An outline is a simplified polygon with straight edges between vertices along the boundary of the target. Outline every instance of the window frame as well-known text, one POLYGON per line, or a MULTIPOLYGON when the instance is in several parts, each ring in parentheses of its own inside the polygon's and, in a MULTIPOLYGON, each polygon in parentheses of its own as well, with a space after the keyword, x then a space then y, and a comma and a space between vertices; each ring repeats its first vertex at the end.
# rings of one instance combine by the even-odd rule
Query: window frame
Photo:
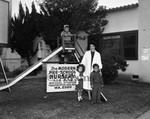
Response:
POLYGON ((138 30, 134 30, 132 31, 128 31, 120 32, 116 32, 112 33, 102 34, 102 44, 103 42, 103 37, 113 36, 120 35, 120 53, 119 54, 125 58, 127 60, 138 60, 138 30), (128 45, 124 46, 124 37, 127 36, 127 35, 131 36, 129 35, 135 35, 136 39, 135 40, 135 45, 134 46, 132 45, 128 45), (124 54, 124 48, 135 48, 135 58, 134 56, 132 57, 125 57, 124 54))

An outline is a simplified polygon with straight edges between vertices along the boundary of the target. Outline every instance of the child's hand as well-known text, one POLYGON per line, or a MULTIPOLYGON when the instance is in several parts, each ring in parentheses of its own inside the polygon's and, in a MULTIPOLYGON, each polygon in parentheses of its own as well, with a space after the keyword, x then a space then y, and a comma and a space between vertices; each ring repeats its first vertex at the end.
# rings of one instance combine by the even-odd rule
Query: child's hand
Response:
POLYGON ((91 85, 91 88, 93 88, 93 85, 91 85))
POLYGON ((99 72, 102 77, 102 72, 101 71, 99 72))

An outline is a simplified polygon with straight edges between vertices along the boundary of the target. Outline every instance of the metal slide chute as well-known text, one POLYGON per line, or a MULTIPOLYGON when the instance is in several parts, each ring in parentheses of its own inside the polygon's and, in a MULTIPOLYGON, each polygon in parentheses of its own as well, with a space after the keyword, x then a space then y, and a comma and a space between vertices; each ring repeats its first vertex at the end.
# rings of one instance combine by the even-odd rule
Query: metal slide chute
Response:
POLYGON ((62 50, 63 50, 63 47, 62 46, 60 47, 55 50, 50 54, 44 58, 40 60, 27 69, 23 72, 10 81, 10 82, 3 84, 0 85, 0 90, 3 90, 8 88, 12 86, 22 79, 30 73, 41 65, 42 65, 42 62, 45 62, 51 58, 62 50))

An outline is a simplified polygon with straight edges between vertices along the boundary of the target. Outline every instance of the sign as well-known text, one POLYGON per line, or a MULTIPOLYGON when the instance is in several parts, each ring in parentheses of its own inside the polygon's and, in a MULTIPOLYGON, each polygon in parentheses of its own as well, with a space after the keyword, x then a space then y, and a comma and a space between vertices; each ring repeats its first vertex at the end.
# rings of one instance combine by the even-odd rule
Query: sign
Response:
POLYGON ((76 79, 75 73, 76 71, 77 64, 47 64, 47 86, 46 91, 49 92, 58 92, 71 91, 75 91, 76 79))
POLYGON ((9 26, 10 12, 10 5, 9 0, 0 0, 0 44, 8 44, 8 36, 9 26))

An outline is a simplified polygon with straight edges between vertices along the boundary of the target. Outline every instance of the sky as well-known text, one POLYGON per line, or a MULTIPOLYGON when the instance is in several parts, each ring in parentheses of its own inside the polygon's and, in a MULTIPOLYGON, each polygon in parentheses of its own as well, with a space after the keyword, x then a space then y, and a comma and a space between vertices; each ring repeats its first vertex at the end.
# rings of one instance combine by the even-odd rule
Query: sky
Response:
MULTIPOLYGON (((17 14, 18 14, 19 4, 20 1, 22 1, 20 2, 24 5, 22 6, 25 6, 25 3, 28 7, 30 11, 31 7, 31 5, 33 1, 36 1, 36 0, 12 0, 12 15, 17 14)), ((38 6, 36 5, 37 10, 38 8, 38 6)), ((35 2, 35 3, 36 3, 37 2, 35 2)))
MULTIPOLYGON (((122 6, 135 3, 138 3, 138 0, 99 0, 99 4, 102 5, 106 6, 106 8, 110 8, 122 6)), ((17 14, 18 14, 18 9, 19 1, 21 1, 24 6, 26 4, 30 10, 32 1, 36 1, 34 0, 12 0, 12 15, 17 14)), ((38 5, 37 8, 38 10, 38 5)))
POLYGON ((102 5, 106 6, 106 8, 120 7, 121 6, 132 4, 138 3, 138 0, 99 0, 99 4, 102 5))

